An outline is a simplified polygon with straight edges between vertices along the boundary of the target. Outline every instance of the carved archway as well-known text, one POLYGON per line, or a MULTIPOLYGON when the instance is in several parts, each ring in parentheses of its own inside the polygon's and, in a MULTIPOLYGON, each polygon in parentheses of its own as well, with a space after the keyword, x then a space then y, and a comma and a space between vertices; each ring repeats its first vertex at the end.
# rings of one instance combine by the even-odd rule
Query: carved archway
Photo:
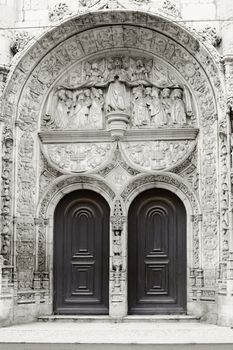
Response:
MULTIPOLYGON (((74 17, 47 32, 25 51, 11 73, 5 91, 5 100, 2 107, 2 113, 5 127, 3 133, 3 161, 2 166, 4 195, 2 202, 2 251, 8 265, 20 264, 20 256, 27 246, 28 260, 32 261, 35 254, 34 249, 36 237, 40 237, 39 244, 44 247, 45 235, 37 236, 38 226, 34 224, 33 217, 38 222, 47 222, 43 212, 37 213, 38 203, 41 203, 44 192, 48 191, 62 179, 62 174, 66 173, 63 168, 49 161, 46 151, 42 146, 46 160, 40 151, 40 144, 46 145, 67 142, 63 135, 48 136, 47 129, 43 131, 40 124, 45 114, 45 105, 57 83, 61 82, 66 72, 76 65, 115 54, 113 48, 124 55, 135 57, 140 53, 146 60, 153 59, 157 62, 161 62, 174 73, 179 84, 187 86, 193 99, 195 108, 195 126, 200 129, 197 147, 198 171, 201 175, 194 187, 200 202, 203 215, 203 232, 207 233, 202 245, 209 247, 202 252, 202 264, 201 269, 206 269, 206 286, 213 289, 208 283, 211 277, 210 262, 215 261, 214 270, 218 268, 218 255, 215 241, 219 238, 226 241, 229 234, 229 225, 225 219, 227 210, 224 199, 229 192, 229 186, 224 169, 227 157, 226 124, 221 124, 221 133, 220 159, 218 152, 218 134, 219 122, 224 115, 224 104, 221 80, 222 76, 219 64, 205 46, 199 41, 197 37, 183 26, 164 17, 149 13, 126 10, 107 11, 103 10, 74 17), (216 220, 220 197, 223 198, 220 209, 221 225, 219 232, 216 220), (20 241, 16 248, 16 253, 13 257, 13 248, 9 243, 14 232, 14 241, 20 241), (217 180, 218 162, 221 168, 222 184, 218 189, 217 180), (13 151, 12 142, 14 142, 16 162, 12 163, 13 151), (13 178, 17 179, 14 184, 14 193, 11 192, 13 178), (26 244, 28 233, 30 232, 30 245, 26 244), (15 228, 13 231, 12 220, 15 216, 15 228), (40 140, 38 134, 41 130, 40 140)), ((114 144, 109 136, 104 135, 109 153, 105 158, 100 160, 100 167, 77 169, 84 174, 102 170, 102 164, 107 167, 114 151, 114 144)), ((33 266, 28 273, 21 272, 26 281, 23 288, 41 287, 39 274, 33 266)), ((150 172, 154 175, 158 169, 147 168, 141 165, 137 166, 127 153, 126 146, 121 143, 121 148, 125 161, 129 160, 130 166, 140 172, 150 172)), ((161 169, 161 177, 164 170, 181 172, 177 163, 161 169)), ((188 156, 192 156, 197 132, 188 137, 193 143, 188 156)), ((197 288, 203 288, 203 270, 202 270, 199 284, 197 288)), ((72 136, 74 143, 81 133, 72 136)), ((180 174, 188 179, 188 173, 180 174)), ((45 287, 46 283, 46 275, 43 282, 45 287)), ((45 266, 45 257, 41 266, 45 266)), ((158 132, 154 137, 159 138, 158 132)), ((200 228, 198 235, 202 235, 200 228)), ((182 132, 179 140, 182 140, 182 132)), ((84 182, 88 181, 86 176, 84 182)))

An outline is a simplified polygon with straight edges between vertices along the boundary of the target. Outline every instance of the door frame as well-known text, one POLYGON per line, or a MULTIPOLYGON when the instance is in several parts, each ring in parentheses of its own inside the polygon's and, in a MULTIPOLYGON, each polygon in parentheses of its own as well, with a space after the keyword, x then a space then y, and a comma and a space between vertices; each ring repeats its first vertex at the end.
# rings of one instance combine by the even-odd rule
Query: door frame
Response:
MULTIPOLYGON (((200 311, 197 307, 195 302, 192 299, 192 276, 191 272, 193 268, 193 253, 194 249, 193 240, 194 225, 195 217, 197 217, 197 229, 199 242, 201 242, 200 238, 201 236, 201 218, 202 218, 200 205, 198 201, 191 188, 186 184, 185 185, 188 189, 189 192, 186 195, 181 189, 170 183, 164 182, 159 180, 153 181, 150 179, 151 175, 147 176, 143 175, 139 175, 136 179, 146 180, 148 176, 148 181, 143 181, 131 191, 129 193, 126 197, 125 202, 127 219, 129 213, 129 209, 134 199, 141 193, 147 190, 155 188, 164 189, 171 192, 177 196, 182 202, 185 208, 186 212, 186 297, 187 313, 196 316, 200 317, 200 311), (190 199, 191 194, 195 200, 192 203, 190 199)), ((165 174, 171 179, 174 177, 179 183, 183 184, 183 179, 175 175, 165 174)), ((126 224, 127 237, 126 246, 128 246, 128 220, 126 224)), ((128 312, 128 299, 127 301, 127 314, 128 312)), ((199 249, 199 255, 201 252, 199 247, 199 249)), ((128 290, 128 284, 127 286, 127 292, 128 290)), ((127 270, 128 272, 128 265, 127 270)))
POLYGON ((109 226, 110 208, 108 203, 103 196, 95 191, 82 189, 71 192, 63 197, 57 205, 54 215, 54 256, 53 258, 54 262, 53 271, 54 289, 53 312, 57 315, 69 315, 73 313, 83 315, 108 315, 109 311, 109 283, 105 276, 109 276, 109 226), (80 233, 80 228, 74 227, 74 223, 77 219, 77 210, 82 212, 94 214, 87 218, 89 222, 87 225, 88 229, 87 247, 89 256, 87 256, 78 250, 79 245, 75 245, 75 253, 71 247, 72 240, 80 233), (91 273, 90 269, 94 267, 92 282, 92 291, 93 295, 84 294, 77 291, 72 283, 72 269, 75 265, 75 276, 77 276, 78 270, 84 266, 89 266, 88 274, 91 273), (67 276, 70 283, 65 283, 67 276), (90 222, 93 229, 89 229, 90 222), (73 292, 79 294, 74 297, 73 292), (88 249, 94 247, 93 251, 88 249), (69 295, 67 300, 66 292, 69 295), (74 266, 71 261, 75 264, 74 266))
MULTIPOLYGON (((127 221, 125 221, 122 233, 122 254, 124 263, 125 275, 123 279, 123 288, 121 299, 117 301, 112 299, 112 285, 113 285, 111 268, 112 264, 113 248, 113 231, 111 218, 114 214, 114 203, 117 198, 121 199, 123 215, 127 218, 129 208, 134 198, 140 193, 148 189, 155 188, 165 189, 172 192, 178 196, 185 206, 187 217, 186 227, 187 261, 187 313, 194 315, 199 316, 202 311, 197 308, 196 300, 192 300, 193 293, 192 288, 192 277, 190 272, 193 268, 193 254, 192 250, 193 246, 194 230, 197 234, 200 241, 201 231, 201 212, 200 205, 191 187, 181 179, 178 175, 166 174, 145 175, 145 174, 136 176, 128 182, 120 194, 114 191, 105 180, 95 175, 79 175, 73 176, 65 175, 53 182, 41 199, 37 209, 37 213, 36 217, 43 217, 46 228, 46 243, 44 248, 39 248, 39 219, 36 228, 37 232, 36 251, 37 260, 35 265, 38 270, 38 255, 39 249, 43 250, 46 262, 46 270, 49 274, 49 278, 45 289, 46 299, 43 309, 43 313, 53 315, 53 244, 54 222, 54 212, 57 205, 63 196, 73 191, 81 189, 91 190, 102 195, 109 204, 110 208, 110 230, 109 235, 110 249, 109 264, 110 270, 109 293, 109 317, 116 318, 121 318, 127 316, 128 311, 127 288, 127 250, 128 232, 127 221), (194 222, 196 216, 198 216, 198 222, 194 222), (195 229, 193 225, 198 225, 195 229)), ((201 248, 198 249, 199 254, 201 248)))
POLYGON ((177 195, 170 191, 164 189, 154 188, 142 191, 132 201, 128 211, 128 223, 130 226, 128 230, 128 313, 131 315, 162 315, 171 314, 175 315, 186 314, 187 310, 187 271, 186 267, 187 263, 186 234, 186 210, 182 202, 177 195), (164 232, 166 239, 168 245, 164 245, 157 254, 152 252, 148 246, 146 251, 144 245, 148 243, 145 234, 152 230, 154 235, 153 225, 144 230, 147 225, 147 219, 143 216, 150 211, 157 209, 165 214, 167 230, 164 232), (151 264, 158 267, 162 265, 166 266, 168 279, 167 286, 168 295, 164 294, 149 295, 147 284, 145 268, 149 268, 151 264), (176 276, 177 282, 173 278, 178 268, 180 276, 176 276), (174 219, 177 220, 174 229, 172 223, 174 219), (173 261, 165 265, 167 259, 173 261), (147 264, 144 262, 146 253, 147 264))
MULTIPOLYGON (((55 210, 57 206, 60 201, 65 195, 78 190, 89 190, 99 194, 106 200, 109 205, 110 210, 109 220, 113 214, 114 204, 114 199, 116 195, 112 189, 106 183, 95 176, 91 175, 86 176, 82 176, 72 177, 74 183, 69 183, 71 178, 70 176, 63 176, 62 178, 65 186, 58 186, 61 181, 61 179, 57 179, 55 186, 53 185, 55 187, 47 206, 45 209, 45 213, 46 217, 45 221, 46 227, 46 246, 45 250, 46 258, 46 267, 49 274, 48 288, 49 292, 47 296, 48 304, 49 305, 46 309, 47 314, 53 315, 53 306, 54 282, 53 278, 54 250, 54 216, 55 210)), ((111 268, 112 240, 112 234, 111 223, 110 221, 109 238, 109 268, 111 268)), ((112 313, 111 302, 111 283, 109 278, 109 317, 112 313)), ((38 222, 37 229, 37 242, 36 246, 38 251, 39 224, 38 222)), ((43 203, 44 197, 43 196, 38 207, 38 211, 41 210, 43 203)), ((47 193, 48 193, 52 190, 50 187, 47 193)), ((96 318, 97 316, 93 316, 96 318)), ((38 266, 38 260, 37 263, 38 266)))

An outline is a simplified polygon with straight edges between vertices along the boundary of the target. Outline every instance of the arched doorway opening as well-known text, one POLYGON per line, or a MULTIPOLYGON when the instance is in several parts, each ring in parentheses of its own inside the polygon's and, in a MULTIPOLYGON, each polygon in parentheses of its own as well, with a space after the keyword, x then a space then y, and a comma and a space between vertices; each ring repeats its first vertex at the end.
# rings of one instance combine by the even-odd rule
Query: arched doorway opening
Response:
POLYGON ((54 295, 53 302, 55 314, 108 314, 109 304, 109 219, 110 209, 108 204, 104 198, 99 194, 90 190, 76 190, 66 195, 61 199, 56 208, 54 218, 54 295))
POLYGON ((186 312, 186 294, 187 282, 186 271, 187 267, 186 258, 186 211, 182 202, 176 195, 169 191, 164 189, 153 188, 140 193, 133 201, 129 209, 128 222, 129 231, 128 244, 128 304, 129 314, 178 314, 186 312))

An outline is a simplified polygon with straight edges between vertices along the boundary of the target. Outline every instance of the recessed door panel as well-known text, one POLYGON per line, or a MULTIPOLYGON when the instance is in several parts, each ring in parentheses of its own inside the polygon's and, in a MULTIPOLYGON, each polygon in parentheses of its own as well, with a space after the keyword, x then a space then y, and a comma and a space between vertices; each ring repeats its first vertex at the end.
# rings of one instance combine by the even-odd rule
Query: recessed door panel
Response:
POLYGON ((128 246, 128 263, 129 269, 128 274, 129 314, 154 314, 185 313, 186 309, 186 212, 183 204, 178 197, 168 191, 160 189, 152 189, 142 193, 136 197, 129 209, 129 220, 128 225, 129 229, 128 246))
POLYGON ((102 196, 94 192, 86 190, 79 190, 66 195, 59 203, 55 212, 54 249, 54 312, 58 314, 108 314, 108 309, 109 251, 109 206, 102 196))

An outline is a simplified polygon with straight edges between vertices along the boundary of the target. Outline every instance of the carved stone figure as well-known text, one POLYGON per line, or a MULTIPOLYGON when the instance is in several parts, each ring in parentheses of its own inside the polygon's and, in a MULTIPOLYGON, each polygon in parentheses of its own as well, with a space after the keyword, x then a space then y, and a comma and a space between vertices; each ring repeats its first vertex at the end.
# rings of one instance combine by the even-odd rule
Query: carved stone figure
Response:
POLYGON ((61 88, 52 94, 48 99, 46 113, 44 120, 44 121, 49 123, 50 124, 55 124, 55 127, 63 129, 66 128, 70 121, 69 116, 71 109, 73 101, 72 102, 73 98, 72 92, 64 88, 61 88))
POLYGON ((93 88, 91 89, 92 93, 92 103, 90 107, 89 116, 88 121, 89 127, 98 128, 102 128, 103 126, 103 108, 104 102, 103 91, 100 89, 93 88))
POLYGON ((121 239, 121 230, 114 230, 113 246, 113 250, 114 256, 120 256, 122 254, 121 239))
POLYGON ((181 89, 177 88, 175 88, 172 93, 171 96, 172 103, 171 104, 171 120, 173 124, 177 124, 182 125, 186 123, 186 116, 185 105, 182 98, 183 98, 183 94, 181 89))
POLYGON ((138 87, 133 88, 132 92, 133 98, 132 97, 133 115, 133 123, 135 126, 148 125, 149 123, 149 112, 148 108, 144 94, 143 88, 142 86, 138 86, 138 87))
POLYGON ((66 127, 69 121, 68 116, 69 111, 70 107, 70 103, 68 102, 68 98, 67 93, 65 89, 60 89, 62 90, 58 91, 56 95, 57 99, 56 109, 54 115, 54 120, 57 127, 62 129, 66 127))
POLYGON ((167 124, 170 116, 170 112, 171 102, 170 95, 171 93, 169 88, 164 88, 161 92, 161 99, 163 115, 163 123, 164 125, 167 124))
POLYGON ((155 126, 161 126, 165 124, 166 124, 166 117, 164 111, 163 113, 163 109, 161 101, 159 97, 159 89, 155 88, 157 87, 152 87, 151 92, 151 99, 148 105, 149 105, 151 120, 151 124, 155 126))
POLYGON ((90 90, 88 89, 83 90, 76 92, 75 96, 76 100, 75 107, 71 117, 72 119, 71 123, 77 128, 84 128, 88 127, 88 118, 90 109, 92 102, 90 96, 90 90))
POLYGON ((114 81, 115 82, 110 83, 106 96, 106 100, 105 100, 107 112, 116 111, 125 111, 128 109, 128 105, 126 88, 125 84, 120 81, 119 82, 119 77, 117 76, 114 81))
POLYGON ((95 85, 103 81, 103 74, 105 70, 105 60, 103 59, 99 61, 94 61, 90 63, 91 62, 86 62, 84 66, 86 76, 85 79, 89 84, 90 85, 95 85))

